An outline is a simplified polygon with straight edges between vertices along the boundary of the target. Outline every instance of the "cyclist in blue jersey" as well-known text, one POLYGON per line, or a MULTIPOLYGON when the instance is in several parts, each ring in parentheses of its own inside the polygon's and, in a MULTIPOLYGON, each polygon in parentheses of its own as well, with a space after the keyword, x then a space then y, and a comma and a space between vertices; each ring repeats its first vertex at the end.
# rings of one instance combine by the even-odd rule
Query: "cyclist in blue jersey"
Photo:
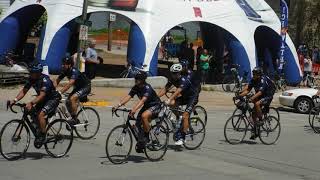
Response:
POLYGON ((183 126, 181 130, 176 133, 177 141, 174 143, 177 145, 183 145, 185 138, 185 136, 189 127, 189 119, 190 115, 198 101, 200 91, 199 86, 195 85, 196 84, 192 82, 192 80, 191 76, 185 75, 182 74, 183 68, 181 64, 173 64, 170 69, 171 74, 172 78, 166 85, 158 94, 159 97, 161 97, 169 91, 172 87, 173 86, 177 88, 177 89, 166 102, 168 104, 174 106, 186 105, 186 109, 184 111, 182 116, 183 120, 183 126))
POLYGON ((40 129, 36 142, 41 143, 45 140, 46 130, 46 117, 54 114, 57 107, 61 98, 60 94, 56 90, 49 76, 42 74, 43 69, 42 65, 39 63, 34 65, 29 69, 30 73, 30 76, 23 88, 19 93, 14 100, 10 101, 11 106, 23 98, 27 93, 31 87, 34 89, 37 94, 35 99, 26 104, 26 108, 29 112, 33 107, 35 108, 40 129))
POLYGON ((80 123, 78 119, 76 117, 77 115, 78 101, 87 99, 88 94, 91 92, 91 81, 87 78, 85 74, 80 72, 79 70, 73 67, 74 63, 72 58, 68 57, 63 58, 62 67, 62 72, 54 82, 55 87, 57 87, 61 81, 62 80, 66 77, 68 78, 69 82, 59 91, 57 91, 61 94, 62 94, 66 92, 73 86, 74 88, 72 92, 70 93, 66 102, 67 107, 69 112, 70 112, 72 119, 68 121, 71 126, 73 126, 80 123))
MULTIPOLYGON (((256 125, 261 125, 262 121, 261 122, 262 114, 262 106, 269 107, 272 101, 274 93, 275 93, 275 86, 273 82, 267 75, 263 75, 263 72, 261 68, 258 67, 254 68, 252 72, 253 76, 252 80, 249 83, 240 94, 239 96, 242 97, 246 96, 253 88, 255 90, 255 94, 251 97, 249 101, 255 104, 254 105, 255 112, 253 115, 253 120, 256 125)), ((256 129, 254 129, 254 133, 252 135, 250 139, 255 139, 258 135, 256 131, 256 129)))
POLYGON ((151 85, 146 82, 147 76, 145 72, 140 71, 135 77, 135 84, 130 91, 127 96, 123 97, 119 104, 113 107, 113 111, 129 102, 135 95, 140 99, 134 106, 129 114, 133 118, 137 111, 140 109, 139 114, 138 112, 137 118, 136 127, 138 127, 139 133, 139 141, 141 141, 137 143, 136 149, 138 153, 144 152, 142 151, 146 143, 150 142, 149 138, 150 124, 149 124, 152 119, 157 117, 160 111, 161 106, 161 102, 159 98, 154 90, 151 85))

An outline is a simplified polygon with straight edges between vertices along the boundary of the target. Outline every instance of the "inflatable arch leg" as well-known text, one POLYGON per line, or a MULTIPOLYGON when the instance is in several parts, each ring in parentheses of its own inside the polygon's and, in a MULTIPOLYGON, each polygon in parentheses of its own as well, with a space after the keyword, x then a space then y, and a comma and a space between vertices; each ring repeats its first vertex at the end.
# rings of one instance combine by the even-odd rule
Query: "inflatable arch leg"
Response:
POLYGON ((251 72, 250 74, 251 69, 250 62, 246 51, 242 44, 237 40, 235 38, 231 38, 230 40, 229 38, 229 46, 231 53, 231 57, 233 61, 234 64, 239 64, 240 66, 239 72, 240 76, 243 76, 245 72, 248 72, 249 80, 251 77, 251 72))
POLYGON ((149 69, 150 76, 157 76, 158 74, 158 53, 159 49, 157 45, 157 48, 156 48, 152 57, 149 69))
MULTIPOLYGON (((0 54, 3 54, 10 50, 11 50, 15 49, 19 41, 20 37, 20 33, 19 28, 20 30, 19 20, 15 17, 12 16, 5 19, 0 25, 0 40, 1 38, 0 45, 0 54)), ((4 59, 0 59, 0 61, 2 60, 4 59)))
POLYGON ((146 44, 144 35, 138 25, 133 22, 132 21, 130 28, 129 38, 128 43, 127 55, 128 63, 129 63, 136 67, 140 68, 143 66, 146 50, 146 44))
POLYGON ((67 23, 67 24, 62 27, 62 28, 58 30, 51 42, 45 61, 46 65, 48 65, 49 69, 49 71, 51 74, 55 74, 59 73, 61 69, 62 59, 66 55, 67 49, 72 32, 73 28, 72 23, 67 23))

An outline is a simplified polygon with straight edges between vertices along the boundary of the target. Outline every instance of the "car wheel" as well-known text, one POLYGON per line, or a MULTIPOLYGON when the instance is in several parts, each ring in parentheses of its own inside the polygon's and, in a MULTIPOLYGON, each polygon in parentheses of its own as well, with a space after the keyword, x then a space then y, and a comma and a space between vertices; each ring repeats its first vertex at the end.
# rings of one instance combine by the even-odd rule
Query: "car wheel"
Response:
POLYGON ((309 113, 310 111, 313 107, 313 103, 311 99, 309 98, 303 97, 301 97, 297 99, 295 103, 295 109, 300 113, 309 113))

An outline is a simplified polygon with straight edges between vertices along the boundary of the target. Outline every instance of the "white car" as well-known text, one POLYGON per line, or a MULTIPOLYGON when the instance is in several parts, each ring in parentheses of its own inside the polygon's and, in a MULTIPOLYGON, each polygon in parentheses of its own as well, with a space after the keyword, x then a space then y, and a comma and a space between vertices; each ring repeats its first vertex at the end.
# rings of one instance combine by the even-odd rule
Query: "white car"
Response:
POLYGON ((312 96, 314 96, 317 92, 318 91, 317 89, 309 88, 306 88, 302 89, 294 89, 285 91, 279 96, 279 100, 281 105, 293 108, 299 112, 300 113, 309 113, 309 112, 315 105, 314 101, 312 100, 312 96))

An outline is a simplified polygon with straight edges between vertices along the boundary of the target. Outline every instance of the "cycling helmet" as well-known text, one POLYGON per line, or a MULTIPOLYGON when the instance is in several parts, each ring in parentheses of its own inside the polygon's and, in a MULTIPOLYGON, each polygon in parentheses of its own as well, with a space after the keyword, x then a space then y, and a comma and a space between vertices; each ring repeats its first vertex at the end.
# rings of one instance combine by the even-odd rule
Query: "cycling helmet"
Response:
POLYGON ((72 58, 68 56, 64 58, 63 57, 62 63, 64 64, 73 65, 73 63, 74 63, 72 58))
POLYGON ((180 64, 173 64, 170 68, 170 72, 175 73, 183 71, 182 70, 182 65, 180 64))
POLYGON ((145 81, 147 79, 147 75, 146 72, 140 71, 135 75, 135 79, 138 80, 145 81))
POLYGON ((29 73, 42 73, 43 69, 43 66, 39 63, 35 63, 37 64, 34 64, 30 67, 29 71, 31 72, 29 73))
POLYGON ((180 61, 180 63, 182 66, 183 67, 188 67, 189 63, 188 60, 183 59, 183 60, 180 61))
POLYGON ((259 67, 257 67, 252 70, 253 75, 257 75, 261 76, 263 73, 262 69, 259 67))

